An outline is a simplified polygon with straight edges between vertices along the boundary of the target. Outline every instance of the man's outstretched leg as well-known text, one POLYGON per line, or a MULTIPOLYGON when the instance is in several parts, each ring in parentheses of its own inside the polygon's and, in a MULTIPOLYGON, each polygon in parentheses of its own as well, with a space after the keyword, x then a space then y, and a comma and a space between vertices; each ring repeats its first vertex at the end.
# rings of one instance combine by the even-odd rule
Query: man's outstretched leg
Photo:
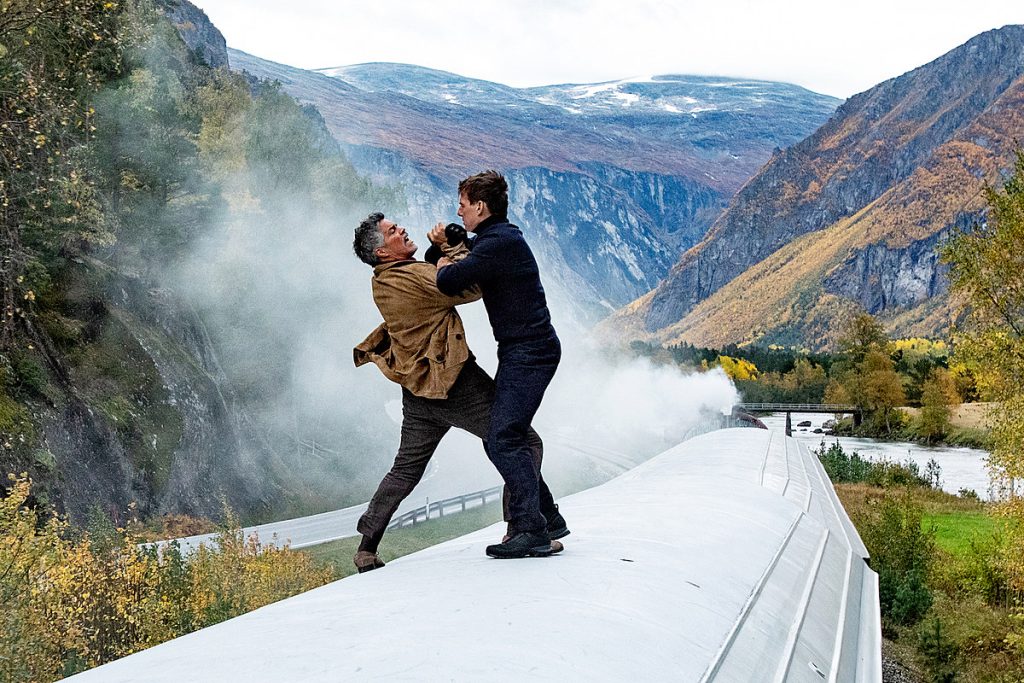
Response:
POLYGON ((449 428, 448 424, 442 424, 430 417, 429 400, 416 397, 403 390, 403 418, 401 443, 392 468, 383 478, 370 502, 366 511, 358 520, 357 529, 363 536, 353 561, 359 573, 385 566, 377 554, 380 542, 397 508, 420 481, 432 455, 449 428))

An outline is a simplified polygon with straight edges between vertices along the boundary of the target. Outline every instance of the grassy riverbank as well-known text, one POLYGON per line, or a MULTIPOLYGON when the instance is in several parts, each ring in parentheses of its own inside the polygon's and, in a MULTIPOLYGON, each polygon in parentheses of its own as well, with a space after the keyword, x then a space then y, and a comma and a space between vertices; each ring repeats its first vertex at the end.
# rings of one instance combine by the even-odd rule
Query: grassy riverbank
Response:
POLYGON ((886 429, 881 422, 867 422, 855 428, 851 417, 846 417, 835 425, 834 434, 841 436, 864 437, 892 441, 900 441, 920 443, 932 446, 966 447, 988 450, 990 434, 987 424, 987 414, 991 403, 968 403, 950 407, 949 425, 939 438, 929 438, 924 435, 920 425, 921 408, 911 407, 897 408, 890 429, 886 429))
MULTIPOLYGON (((836 491, 872 555, 869 563, 879 574, 885 652, 915 673, 920 681, 938 681, 1014 683, 1024 680, 1024 617, 1018 597, 1011 594, 999 558, 1004 549, 999 521, 989 514, 989 505, 974 498, 955 496, 913 481, 912 477, 865 471, 861 481, 835 483, 836 491), (870 484, 866 481, 890 482, 886 485, 870 484)), ((837 454, 833 452, 824 462, 831 472, 861 472, 857 466, 837 467, 837 454)), ((855 454, 847 454, 855 464, 855 454)))

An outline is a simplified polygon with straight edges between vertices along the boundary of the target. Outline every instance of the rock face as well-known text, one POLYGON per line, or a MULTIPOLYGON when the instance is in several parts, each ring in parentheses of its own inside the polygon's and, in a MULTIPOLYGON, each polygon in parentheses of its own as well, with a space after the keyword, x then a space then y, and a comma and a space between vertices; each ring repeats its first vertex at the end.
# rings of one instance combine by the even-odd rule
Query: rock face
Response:
POLYGON ((583 170, 601 183, 617 189, 635 203, 637 208, 649 216, 659 234, 677 253, 681 253, 698 242, 721 211, 725 208, 726 198, 720 193, 705 185, 682 176, 660 174, 647 172, 630 171, 610 165, 593 163, 581 166, 583 170))
POLYGON ((681 252, 699 241, 729 198, 769 155, 773 147, 793 143, 827 118, 837 101, 788 84, 688 76, 659 76, 598 84, 519 89, 408 65, 368 64, 310 72, 275 64, 232 49, 232 66, 264 78, 279 80, 287 92, 316 106, 358 170, 381 185, 402 188, 409 202, 408 224, 426 227, 439 220, 454 220, 457 180, 486 168, 499 168, 510 180, 511 219, 523 226, 543 265, 546 285, 571 294, 575 313, 585 322, 595 320, 657 285, 681 252))
MULTIPOLYGON (((829 229, 845 221, 857 220, 861 236, 828 267, 822 291, 854 301, 873 313, 895 315, 945 293, 946 283, 933 251, 940 237, 956 224, 965 225, 980 214, 979 187, 986 182, 998 184, 1000 171, 1009 168, 1014 141, 1022 131, 1022 113, 1018 106, 1024 72, 1024 26, 1009 26, 981 34, 935 61, 850 98, 815 134, 786 150, 776 152, 764 167, 739 191, 699 244, 688 250, 656 289, 617 316, 609 327, 628 328, 636 335, 664 339, 695 327, 687 318, 698 306, 785 245, 806 234, 829 229)), ((764 329, 743 336, 751 340, 769 338, 764 329)), ((813 262, 820 254, 808 253, 803 256, 813 262)))
POLYGON ((186 0, 158 0, 158 7, 171 22, 182 39, 198 60, 213 68, 228 67, 229 62, 225 38, 221 33, 209 20, 205 12, 186 0))
POLYGON ((915 242, 903 248, 890 248, 881 243, 868 245, 851 253, 844 263, 823 281, 824 292, 841 296, 856 302, 866 311, 874 315, 896 308, 909 309, 943 292, 948 288, 947 268, 939 262, 938 245, 949 233, 944 230, 929 238, 915 242))

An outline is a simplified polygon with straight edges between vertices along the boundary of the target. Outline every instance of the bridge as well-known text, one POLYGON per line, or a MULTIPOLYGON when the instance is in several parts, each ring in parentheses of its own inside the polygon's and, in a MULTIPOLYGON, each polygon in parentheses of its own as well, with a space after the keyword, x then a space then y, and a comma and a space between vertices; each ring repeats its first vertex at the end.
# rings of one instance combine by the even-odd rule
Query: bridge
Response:
POLYGON ((801 403, 740 403, 733 406, 733 413, 740 412, 746 413, 755 412, 786 412, 785 432, 787 436, 792 436, 791 413, 802 413, 852 414, 855 426, 860 426, 863 415, 863 408, 850 404, 823 404, 801 403))

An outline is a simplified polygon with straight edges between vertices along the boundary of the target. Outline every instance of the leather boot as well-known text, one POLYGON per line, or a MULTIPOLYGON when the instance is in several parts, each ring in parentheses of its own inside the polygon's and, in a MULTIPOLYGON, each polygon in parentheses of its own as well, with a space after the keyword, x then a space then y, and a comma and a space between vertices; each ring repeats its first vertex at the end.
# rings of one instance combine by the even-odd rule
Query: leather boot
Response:
POLYGON ((377 554, 366 551, 358 551, 353 558, 354 565, 355 565, 359 574, 379 568, 384 567, 385 563, 381 560, 377 554))

